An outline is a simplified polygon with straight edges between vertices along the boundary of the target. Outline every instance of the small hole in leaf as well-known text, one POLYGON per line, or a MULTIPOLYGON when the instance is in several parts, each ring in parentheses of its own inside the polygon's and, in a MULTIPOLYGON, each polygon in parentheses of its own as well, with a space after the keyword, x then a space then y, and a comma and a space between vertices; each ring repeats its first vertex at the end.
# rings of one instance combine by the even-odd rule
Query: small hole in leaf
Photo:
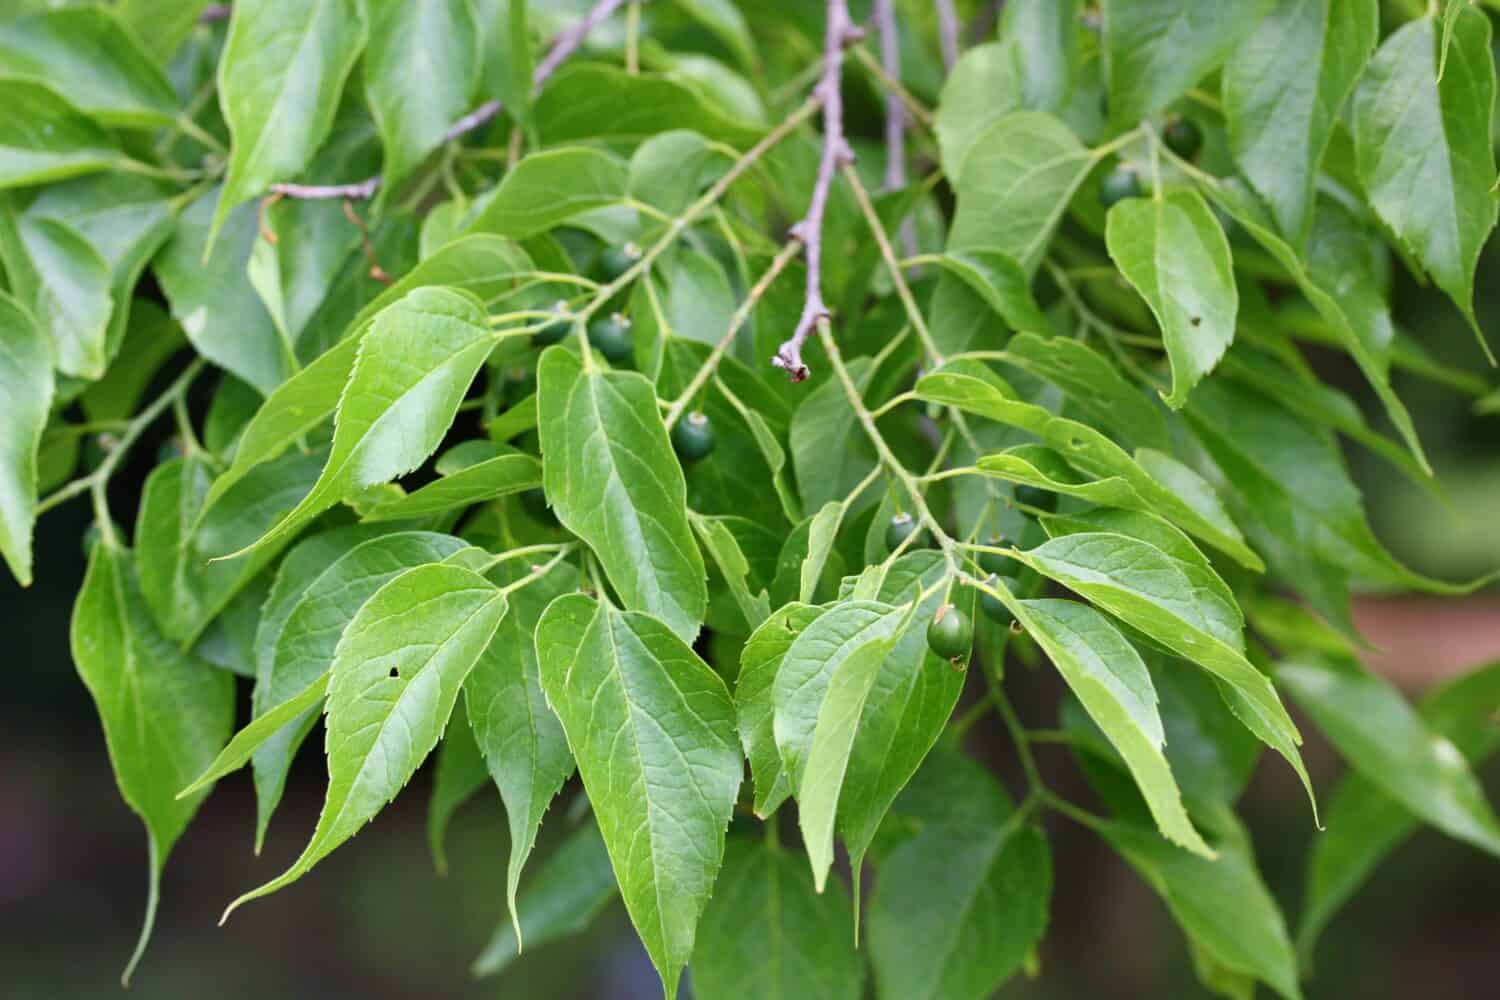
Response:
POLYGON ((1193 327, 1197 327, 1201 325, 1202 317, 1197 315, 1190 317, 1190 322, 1193 327))
POLYGON ((394 666, 390 668, 389 677, 393 679, 399 678, 399 670, 394 666))

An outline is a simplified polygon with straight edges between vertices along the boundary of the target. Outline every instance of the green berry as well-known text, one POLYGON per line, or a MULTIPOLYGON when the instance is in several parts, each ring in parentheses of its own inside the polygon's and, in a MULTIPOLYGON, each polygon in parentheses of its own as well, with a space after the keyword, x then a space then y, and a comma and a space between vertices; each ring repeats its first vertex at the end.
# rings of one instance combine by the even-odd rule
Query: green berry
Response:
POLYGON ((1050 491, 1037 487, 1026 485, 1017 485, 1013 493, 1016 503, 1046 511, 1054 511, 1056 504, 1056 495, 1050 491))
MULTIPOLYGON (((980 608, 986 616, 997 624, 1008 626, 1014 621, 1014 617, 1007 606, 998 598, 986 591, 980 591, 980 608)), ((1014 592, 1019 582, 1013 578, 1002 578, 992 575, 988 581, 991 585, 1002 584, 1009 590, 1014 592)))
MULTIPOLYGON (((1012 557, 990 552, 981 552, 977 559, 978 564, 986 574, 1003 576, 1010 576, 1019 571, 1019 563, 1012 557)), ((1005 539, 996 536, 991 538, 987 544, 993 547, 999 547, 1005 545, 1005 539)))
POLYGON ((1144 192, 1138 173, 1132 168, 1122 165, 1114 168, 1101 179, 1099 190, 1099 200, 1106 209, 1127 198, 1140 197, 1144 192))
POLYGON ((694 462, 707 456, 713 449, 715 442, 715 433, 709 418, 703 413, 695 411, 685 416, 674 426, 671 437, 675 450, 684 462, 694 462))
POLYGON ((633 333, 630 321, 618 312, 590 323, 588 331, 589 340, 593 347, 613 365, 620 366, 633 360, 633 333))
POLYGON ((1180 158, 1187 160, 1193 159, 1201 148, 1203 138, 1200 129, 1189 119, 1179 116, 1173 116, 1166 124, 1163 130, 1163 139, 1167 147, 1180 158))
POLYGON ((909 513, 901 512, 893 516, 886 529, 885 540, 888 551, 895 551, 909 537, 919 530, 917 522, 909 513))
POLYGON ((951 605, 942 605, 927 628, 927 643, 932 652, 946 660, 957 662, 967 657, 972 646, 973 634, 972 624, 962 611, 951 605))
POLYGON ((610 246, 605 248, 600 255, 599 261, 601 273, 606 282, 614 282, 639 261, 641 254, 639 247, 632 243, 628 243, 621 247, 610 246))

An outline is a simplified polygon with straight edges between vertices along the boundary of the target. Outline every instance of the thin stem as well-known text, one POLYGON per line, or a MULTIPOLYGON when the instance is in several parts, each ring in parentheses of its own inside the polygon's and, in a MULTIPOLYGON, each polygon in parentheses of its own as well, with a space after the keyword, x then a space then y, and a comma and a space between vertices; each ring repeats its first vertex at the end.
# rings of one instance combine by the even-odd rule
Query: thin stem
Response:
MULTIPOLYGON (((880 67, 877 76, 888 86, 885 101, 885 129, 886 162, 884 186, 887 191, 901 191, 907 183, 906 144, 907 109, 900 94, 900 42, 893 0, 875 0, 873 15, 879 37, 881 54, 880 67)), ((916 253, 916 234, 913 221, 908 215, 900 227, 899 237, 906 254, 916 253)), ((862 47, 857 47, 856 56, 867 57, 862 47)), ((867 64, 874 61, 862 58, 867 64)))
POLYGON ((800 242, 794 240, 788 242, 775 257, 731 318, 729 327, 684 389, 673 402, 664 419, 669 431, 694 397, 715 371, 739 331, 748 319, 754 308, 802 247, 800 242))
POLYGON ((1043 796, 1050 795, 1041 776, 1024 727, 1002 688, 997 684, 993 689, 992 693, 997 712, 1017 750, 1017 754, 1030 789, 1043 796))
POLYGON ((884 66, 862 45, 855 45, 850 51, 861 64, 881 85, 887 92, 887 99, 894 97, 915 122, 928 132, 933 132, 935 128, 935 113, 906 88, 893 73, 898 71, 884 66))
POLYGON ((838 167, 853 163, 854 155, 844 136, 843 109, 841 82, 844 47, 862 38, 862 31, 850 19, 846 0, 827 0, 823 70, 814 94, 822 103, 824 127, 823 146, 813 190, 806 216, 792 227, 790 235, 803 243, 806 249, 807 278, 804 305, 793 335, 779 347, 770 363, 787 371, 793 383, 808 378, 809 370, 802 358, 802 347, 815 328, 824 328, 830 315, 822 294, 821 273, 823 222, 830 189, 838 167))
POLYGON ((892 397, 883 404, 871 411, 872 417, 878 420, 900 406, 906 403, 921 400, 915 392, 909 391, 904 391, 892 397))
POLYGON ((626 69, 629 74, 634 76, 639 74, 639 37, 641 16, 640 12, 641 0, 630 0, 627 10, 626 31, 626 69))
POLYGON ((510 551, 494 558, 482 568, 481 572, 486 572, 505 561, 531 554, 553 550, 553 556, 546 563, 536 566, 527 575, 512 583, 500 588, 500 593, 505 597, 546 575, 571 552, 577 547, 577 543, 571 542, 554 545, 539 545, 526 547, 510 551))
POLYGON ((924 349, 935 365, 941 365, 944 359, 904 278, 899 260, 892 246, 868 193, 851 164, 844 167, 845 178, 853 193, 868 226, 877 243, 889 274, 913 328, 921 341, 924 349))

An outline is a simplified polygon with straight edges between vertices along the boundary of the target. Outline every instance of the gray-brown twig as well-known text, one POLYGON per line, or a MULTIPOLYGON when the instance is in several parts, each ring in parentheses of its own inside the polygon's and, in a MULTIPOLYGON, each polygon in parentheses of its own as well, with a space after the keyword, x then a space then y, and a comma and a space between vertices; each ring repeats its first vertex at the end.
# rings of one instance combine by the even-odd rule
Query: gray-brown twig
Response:
POLYGON ((804 306, 792 337, 782 343, 771 360, 772 364, 787 371, 793 383, 805 380, 810 372, 802 358, 802 347, 819 322, 827 320, 830 314, 822 295, 821 268, 823 222, 831 186, 839 168, 853 162, 853 153, 844 136, 841 83, 844 47, 862 39, 863 31, 850 20, 846 0, 827 0, 823 69, 814 94, 822 104, 824 131, 822 153, 807 213, 789 232, 805 247, 807 273, 804 306))
POLYGON ((944 67, 950 72, 958 60, 960 53, 960 26, 952 0, 933 0, 937 16, 940 45, 944 67))

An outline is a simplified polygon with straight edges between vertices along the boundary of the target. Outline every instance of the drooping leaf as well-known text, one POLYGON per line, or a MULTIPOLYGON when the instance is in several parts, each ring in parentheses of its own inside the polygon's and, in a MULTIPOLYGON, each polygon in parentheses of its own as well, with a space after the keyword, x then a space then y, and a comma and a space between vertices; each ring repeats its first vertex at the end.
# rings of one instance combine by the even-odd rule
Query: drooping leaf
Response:
POLYGON ((532 456, 521 454, 505 454, 473 465, 441 478, 405 496, 378 504, 363 517, 366 522, 419 518, 480 503, 539 486, 542 482, 540 463, 532 456))
MULTIPOLYGON (((1346 778, 1331 796, 1326 813, 1327 830, 1314 843, 1309 861, 1307 884, 1297 935, 1298 950, 1305 967, 1310 967, 1317 939, 1325 926, 1385 856, 1417 829, 1421 820, 1369 778, 1357 772, 1346 778)), ((1493 707, 1500 703, 1500 666, 1490 665, 1465 675, 1435 691, 1418 708, 1422 722, 1436 739, 1448 739, 1476 769, 1500 748, 1500 730, 1492 724, 1493 707)))
POLYGON ((461 701, 451 715, 439 747, 427 817, 429 851, 439 874, 447 874, 448 864, 445 844, 448 827, 455 812, 484 785, 488 776, 486 765, 461 701))
POLYGON ((690 511, 690 521, 696 533, 729 589, 749 629, 753 631, 761 625, 770 614, 769 598, 764 590, 752 594, 750 577, 751 567, 735 536, 722 518, 707 518, 690 511))
POLYGON ((1161 449, 1167 444, 1167 426, 1159 407, 1137 387, 1128 381, 1105 356, 1079 341, 1064 337, 1045 337, 1022 331, 1007 342, 1004 352, 1005 362, 1048 380, 1061 388, 1094 425, 1113 434, 1122 445, 1161 449))
POLYGON ((6 416, 0 427, 0 554, 21 586, 29 586, 32 578, 32 537, 38 499, 38 453, 51 405, 54 385, 50 350, 44 332, 32 317, 12 296, 0 291, 0 394, 6 401, 6 416))
POLYGON ((414 568, 391 579, 355 615, 339 644, 330 671, 327 696, 329 785, 324 807, 310 842, 286 873, 232 902, 225 916, 244 903, 290 884, 364 825, 395 796, 440 739, 464 681, 506 612, 506 600, 496 587, 469 569, 440 564, 414 568))
MULTIPOLYGON (((521 875, 548 806, 575 769, 562 725, 547 704, 541 685, 538 648, 534 640, 538 622, 550 601, 576 588, 577 572, 561 565, 546 576, 514 592, 509 599, 512 607, 464 684, 465 703, 478 747, 504 802, 510 834, 510 856, 507 871, 507 902, 518 949, 528 922, 518 909, 517 894, 521 875)), ((505 583, 515 583, 527 570, 509 564, 491 575, 505 583)))
POLYGON ((956 184, 957 204, 948 243, 949 251, 998 251, 1018 261, 1028 274, 1035 272, 1059 219, 1093 163, 1093 156, 1060 120, 1040 112, 1019 111, 1003 117, 976 139, 964 159, 956 184))
POLYGON ((257 847, 280 799, 293 756, 317 718, 316 708, 340 638, 363 604, 388 581, 407 569, 446 559, 465 547, 459 539, 435 533, 402 532, 371 538, 367 528, 318 533, 298 545, 283 560, 257 629, 256 683, 252 700, 253 723, 241 735, 256 729, 249 749, 253 751, 257 805, 257 847), (282 706, 308 696, 309 689, 319 693, 303 707, 286 714, 282 706), (274 711, 281 711, 277 725, 257 722, 274 711))
POLYGON ((655 614, 685 640, 695 637, 707 606, 704 565, 686 517, 686 486, 668 438, 651 384, 639 374, 585 367, 577 356, 558 346, 544 352, 538 371, 538 405, 546 495, 561 522, 590 545, 627 607, 655 614))
MULTIPOLYGON (((1218 856, 1211 861, 1167 844, 1152 831, 1118 821, 1103 826, 1099 832, 1164 900, 1199 960, 1206 958, 1212 970, 1265 983, 1288 1000, 1299 1000, 1296 961, 1282 916, 1256 868, 1248 834, 1227 807, 1201 809, 1197 817, 1218 856)), ((1204 962, 1195 961, 1202 973, 1204 962)), ((1244 985, 1253 992, 1253 982, 1244 985)))
POLYGON ((676 995, 678 978, 692 953, 696 928, 721 864, 725 833, 736 797, 743 766, 736 739, 733 702, 721 679, 667 625, 641 612, 623 612, 579 594, 554 600, 539 623, 537 643, 543 689, 562 722, 605 841, 629 913, 661 977, 669 1000, 676 995))
POLYGON ((176 96, 165 73, 145 54, 108 8, 78 5, 50 10, 0 24, 0 63, 6 67, 6 75, 53 84, 66 81, 67 100, 100 123, 112 127, 154 127, 170 125, 179 113, 176 96))
POLYGON ((1307 655, 1278 663, 1275 677, 1334 744, 1351 767, 1428 824, 1495 855, 1500 855, 1500 823, 1461 751, 1445 737, 1435 735, 1393 687, 1352 660, 1307 655))
MULTIPOLYGON (((519 905, 526 940, 533 949, 585 930, 599 913, 617 896, 618 889, 610 858, 598 826, 591 819, 560 845, 541 865, 520 895, 519 905)), ((500 973, 520 952, 520 931, 507 916, 500 921, 490 940, 471 966, 471 973, 478 978, 500 973)))
MULTIPOLYGON (((792 461, 804 510, 816 511, 833 501, 842 501, 875 465, 875 455, 838 380, 830 379, 807 396, 797 410, 792 422, 789 439, 792 461)), ((868 361, 858 358, 847 366, 852 381, 862 392, 868 388, 874 372, 868 361)))
POLYGON ((178 216, 175 233, 152 264, 174 317, 196 349, 205 357, 267 395, 277 388, 290 372, 290 347, 281 340, 245 269, 255 244, 260 237, 254 207, 244 206, 219 221, 225 225, 206 260, 214 217, 215 193, 209 192, 192 203, 178 216))
POLYGON ((1475 269, 1480 251, 1497 220, 1496 173, 1490 138, 1495 79, 1489 18, 1477 10, 1463 10, 1452 25, 1452 42, 1441 82, 1437 78, 1439 44, 1437 23, 1430 16, 1413 20, 1390 35, 1376 51, 1354 97, 1351 116, 1359 176, 1372 207, 1405 248, 1459 307, 1479 334, 1472 303, 1475 269))
POLYGON ((713 897, 704 913, 691 965, 694 995, 702 1000, 723 1000, 751 996, 768 1000, 859 1000, 865 972, 847 930, 854 918, 845 892, 839 883, 821 894, 815 893, 799 857, 779 846, 741 837, 730 837, 713 897))
POLYGON ((1036 600, 1026 602, 1023 623, 1050 658, 1081 703, 1127 764, 1164 837, 1187 850, 1210 857, 1212 853, 1190 821, 1181 801, 1181 794, 1164 751, 1165 736, 1150 675, 1138 653, 1104 616, 1084 605, 1069 601, 1036 600))
POLYGON ((625 196, 626 166, 616 156, 583 146, 538 151, 524 158, 503 179, 468 228, 471 233, 489 233, 521 240, 545 231, 581 213, 617 202, 625 196))
MULTIPOLYGON (((923 398, 953 406, 1033 433, 1066 456, 1068 463, 1110 485, 1117 498, 1106 502, 1159 514, 1253 570, 1264 569, 1262 561, 1247 545, 1208 485, 1190 470, 1162 455, 1160 462, 1152 461, 1159 470, 1168 470, 1180 482, 1164 482, 1141 464, 1150 454, 1142 450, 1135 459, 1101 433, 1086 424, 1058 417, 1041 407, 1018 399, 1012 390, 986 370, 955 362, 918 380, 916 391, 923 398)), ((982 468, 995 456, 988 456, 979 463, 982 468)))
POLYGON ((735 693, 739 733, 745 756, 749 763, 754 784, 754 810, 761 817, 770 816, 791 793, 792 789, 775 740, 774 725, 774 684, 783 659, 796 640, 826 609, 793 602, 776 609, 750 636, 741 653, 735 693))
POLYGON ((1169 406, 1180 409, 1192 387, 1214 368, 1233 340, 1239 302, 1227 237, 1199 193, 1186 189, 1151 198, 1127 198, 1111 208, 1107 217, 1106 240, 1110 255, 1126 278, 1146 300, 1158 322, 1172 368, 1172 389, 1164 396, 1169 406))
POLYGON ((74 228, 56 219, 12 215, 0 208, 0 261, 7 271, 14 295, 42 326, 52 346, 56 365, 61 373, 91 380, 103 375, 107 362, 106 339, 112 302, 110 266, 74 228))
POLYGON ((991 995, 1021 967, 1045 929, 1052 884, 1050 851, 1043 835, 1017 815, 994 779, 978 767, 964 766, 945 771, 945 795, 933 798, 921 817, 900 815, 917 823, 882 859, 869 911, 869 945, 880 995, 936 1000, 980 1000, 991 995))
POLYGON ((1311 800, 1314 795, 1297 747, 1302 739, 1270 681, 1244 656, 1243 621, 1237 609, 1211 590, 1193 585, 1191 578, 1170 556, 1146 541, 1109 532, 1088 532, 1059 536, 1019 556, 1029 566, 1063 584, 1183 657, 1202 666, 1220 680, 1222 692, 1238 718, 1256 735, 1288 760, 1301 778, 1311 800))
POLYGON ((448 127, 468 110, 480 76, 480 37, 472 0, 359 0, 368 30, 368 45, 362 68, 365 93, 386 151, 382 183, 387 189, 396 188, 419 162, 442 142, 448 127))
POLYGON ((1379 35, 1378 3, 1373 0, 1276 0, 1270 10, 1229 59, 1223 72, 1223 95, 1230 145, 1240 170, 1271 211, 1278 228, 1294 247, 1302 245, 1311 222, 1317 173, 1343 105, 1357 82, 1379 35), (1316 67, 1316 77, 1309 84, 1309 67, 1316 67))
POLYGON ((1226 6, 1197 0, 1108 0, 1104 3, 1105 47, 1110 119, 1119 126, 1131 126, 1182 95, 1224 62, 1260 19, 1270 0, 1246 0, 1226 6))
POLYGON ((332 447, 320 477, 301 502, 256 541, 230 555, 236 557, 291 536, 322 511, 360 489, 382 484, 413 470, 439 446, 469 386, 495 342, 477 302, 467 294, 444 288, 418 288, 377 315, 368 332, 359 342, 358 352, 338 403, 332 447))
POLYGON ((103 540, 95 546, 73 614, 71 643, 75 664, 97 707, 121 796, 147 827, 149 851, 149 896, 142 934, 121 979, 127 983, 148 942, 154 922, 161 870, 171 849, 202 802, 204 792, 180 800, 175 793, 203 770, 227 737, 233 722, 233 676, 177 649, 156 631, 138 590, 130 553, 103 540))
POLYGON ((208 246, 231 210, 275 182, 289 179, 304 169, 329 132, 345 81, 365 43, 367 30, 361 6, 353 0, 310 0, 288 9, 274 0, 242 0, 234 5, 218 73, 219 103, 232 137, 228 174, 208 233, 208 246))
POLYGON ((0 79, 0 164, 0 189, 43 183, 108 169, 121 163, 125 158, 109 134, 47 85, 20 79, 0 79), (35 126, 40 121, 51 127, 40 129, 35 126))

